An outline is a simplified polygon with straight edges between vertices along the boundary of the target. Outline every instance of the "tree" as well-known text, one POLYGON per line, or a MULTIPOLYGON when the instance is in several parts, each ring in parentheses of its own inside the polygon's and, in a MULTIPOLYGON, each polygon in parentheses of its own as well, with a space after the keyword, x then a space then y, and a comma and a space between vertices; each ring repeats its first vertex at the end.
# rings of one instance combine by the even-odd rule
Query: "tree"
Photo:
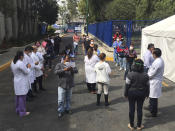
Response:
POLYGON ((72 19, 77 16, 78 12, 77 11, 78 3, 77 5, 77 0, 67 0, 68 4, 67 3, 67 8, 68 8, 71 19, 72 19))
POLYGON ((105 16, 107 20, 131 20, 135 19, 135 12, 136 14, 135 9, 136 9, 135 4, 133 0, 115 0, 111 2, 106 6, 105 15, 105 16))
POLYGON ((56 1, 51 1, 51 0, 49 1, 45 0, 42 2, 42 6, 40 6, 39 11, 39 19, 41 22, 45 22, 51 25, 52 24, 53 24, 57 21, 58 15, 58 6, 56 1))
POLYGON ((175 14, 175 1, 171 0, 160 0, 162 1, 158 1, 155 3, 154 10, 150 16, 150 19, 163 19, 167 17, 175 14))

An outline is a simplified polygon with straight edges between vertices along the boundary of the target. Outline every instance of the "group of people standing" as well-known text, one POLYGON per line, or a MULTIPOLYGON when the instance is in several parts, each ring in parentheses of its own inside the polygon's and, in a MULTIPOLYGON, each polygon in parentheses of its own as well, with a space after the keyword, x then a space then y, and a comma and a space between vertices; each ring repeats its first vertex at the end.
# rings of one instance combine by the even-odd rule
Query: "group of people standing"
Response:
MULTIPOLYGON (((134 116, 136 105, 137 103, 137 130, 140 130, 144 128, 142 124, 142 111, 143 105, 145 98, 149 98, 149 105, 146 109, 150 111, 150 114, 145 115, 148 117, 156 117, 158 110, 158 99, 161 95, 162 91, 162 84, 164 69, 164 62, 161 57, 162 53, 160 49, 154 47, 154 44, 149 44, 148 49, 144 55, 144 62, 140 59, 136 59, 137 55, 133 44, 130 45, 129 50, 121 36, 117 37, 113 44, 114 52, 114 59, 117 65, 120 64, 120 70, 125 69, 125 75, 124 77, 126 81, 124 95, 128 99, 129 103, 129 121, 128 128, 134 131, 134 116)), ((11 68, 14 75, 14 86, 16 98, 16 113, 21 116, 25 116, 31 113, 26 111, 26 100, 34 97, 38 93, 38 89, 42 91, 46 91, 43 87, 42 82, 43 76, 47 76, 46 71, 47 65, 51 70, 52 66, 51 61, 59 51, 55 43, 57 41, 52 38, 43 41, 41 45, 38 41, 34 46, 27 46, 24 51, 18 51, 11 64, 11 68)), ((85 67, 85 75, 87 87, 90 93, 97 94, 96 106, 99 106, 102 93, 104 90, 105 106, 109 106, 108 97, 109 92, 108 90, 110 82, 111 69, 109 65, 105 60, 106 58, 106 54, 102 53, 98 50, 98 46, 94 44, 94 40, 89 38, 88 36, 83 35, 83 40, 82 44, 84 53, 85 55, 84 59, 85 67), (96 84, 97 86, 97 92, 96 89, 96 84)), ((71 103, 72 89, 74 86, 74 74, 78 73, 75 61, 75 57, 78 53, 78 50, 77 50, 80 38, 76 33, 73 37, 73 50, 69 45, 61 54, 61 59, 56 66, 54 72, 58 77, 58 117, 62 117, 65 112, 70 114, 71 103)))
POLYGON ((126 77, 129 71, 131 71, 131 66, 136 58, 137 58, 137 54, 134 48, 134 44, 131 44, 129 48, 127 46, 123 38, 122 39, 122 35, 119 35, 118 32, 115 35, 115 37, 113 37, 114 41, 112 46, 114 49, 113 55, 114 61, 116 64, 116 66, 120 66, 119 70, 122 71, 120 70, 124 70, 125 72, 124 79, 126 79, 126 77))
POLYGON ((145 109, 149 111, 150 113, 145 114, 146 117, 157 117, 158 109, 158 98, 161 96, 162 92, 162 85, 164 69, 164 62, 162 58, 161 57, 162 53, 160 49, 158 48, 154 48, 154 44, 148 44, 148 49, 144 55, 144 62, 140 59, 135 60, 131 68, 131 70, 126 77, 126 83, 124 97, 128 98, 129 104, 129 116, 130 122, 127 127, 134 131, 134 116, 136 105, 137 103, 137 130, 141 130, 145 127, 142 124, 142 112, 143 104, 146 98, 149 98, 149 106, 144 108, 145 109))
POLYGON ((58 45, 60 41, 58 35, 54 38, 52 37, 45 40, 40 43, 38 40, 33 46, 29 46, 25 47, 24 51, 17 51, 16 55, 11 63, 11 67, 14 77, 14 89, 16 97, 16 112, 20 117, 25 116, 30 114, 31 113, 26 111, 26 101, 33 101, 35 97, 39 92, 40 91, 44 91, 47 89, 43 88, 43 77, 47 77, 46 70, 48 66, 48 71, 50 71, 52 67, 52 66, 51 62, 55 55, 54 49, 57 53, 59 53, 57 44, 58 45))

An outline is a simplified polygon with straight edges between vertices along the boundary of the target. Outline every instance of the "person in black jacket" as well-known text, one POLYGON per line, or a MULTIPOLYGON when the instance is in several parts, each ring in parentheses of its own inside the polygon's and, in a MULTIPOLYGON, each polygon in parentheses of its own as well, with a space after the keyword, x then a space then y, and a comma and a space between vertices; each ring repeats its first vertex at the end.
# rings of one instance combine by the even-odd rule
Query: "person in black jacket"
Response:
POLYGON ((132 68, 132 72, 129 72, 126 78, 126 82, 124 95, 129 101, 129 115, 130 123, 128 124, 128 128, 131 128, 129 129, 134 130, 134 121, 135 105, 137 102, 137 130, 140 130, 145 127, 142 124, 142 110, 144 101, 149 95, 149 76, 145 73, 144 72, 144 64, 142 60, 141 59, 136 59, 132 68))

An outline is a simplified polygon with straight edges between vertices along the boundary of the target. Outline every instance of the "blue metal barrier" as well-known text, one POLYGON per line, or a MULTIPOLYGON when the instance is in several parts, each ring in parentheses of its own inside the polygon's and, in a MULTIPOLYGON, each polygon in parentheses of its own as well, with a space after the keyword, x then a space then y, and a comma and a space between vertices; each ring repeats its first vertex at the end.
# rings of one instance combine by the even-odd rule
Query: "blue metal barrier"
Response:
POLYGON ((131 43, 131 39, 132 35, 136 36, 137 34, 141 39, 141 32, 142 28, 143 28, 156 22, 158 22, 158 20, 137 20, 133 21, 125 20, 112 20, 114 21, 99 22, 101 23, 90 24, 88 25, 88 29, 89 33, 93 34, 94 36, 98 38, 109 46, 112 46, 113 40, 113 36, 117 31, 121 33, 123 37, 126 42, 126 45, 129 47, 131 43))

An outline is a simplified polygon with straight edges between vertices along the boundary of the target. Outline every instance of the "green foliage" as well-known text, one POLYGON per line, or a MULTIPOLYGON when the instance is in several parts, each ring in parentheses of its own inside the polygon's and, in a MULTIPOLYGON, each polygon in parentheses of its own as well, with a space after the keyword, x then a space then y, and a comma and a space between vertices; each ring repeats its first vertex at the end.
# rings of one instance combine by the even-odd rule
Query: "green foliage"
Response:
POLYGON ((115 19, 120 20, 130 20, 135 19, 135 15, 136 11, 135 13, 136 8, 135 4, 133 0, 115 0, 111 2, 106 6, 105 14, 105 18, 106 16, 107 20, 112 20, 110 19, 117 20, 115 19))
POLYGON ((45 22, 51 25, 52 24, 53 24, 57 21, 58 15, 58 6, 56 1, 49 1, 45 0, 45 2, 44 0, 41 7, 40 5, 39 12, 39 19, 41 22, 45 22))
POLYGON ((68 1, 67 7, 69 11, 71 18, 75 17, 78 13, 77 14, 77 9, 78 5, 77 4, 77 0, 67 0, 67 3, 68 1))
POLYGON ((55 34, 53 33, 57 30, 52 27, 52 26, 48 26, 47 28, 48 34, 55 34))
MULTIPOLYGON (((114 20, 119 20, 123 19, 128 20, 148 20, 148 19, 152 20, 159 19, 163 19, 167 17, 175 14, 175 0, 87 0, 90 1, 89 2, 89 22, 93 23, 94 22, 109 20, 116 19, 114 20)), ((78 8, 82 15, 86 16, 87 12, 87 10, 86 5, 87 7, 86 0, 80 0, 79 5, 78 3, 78 8)))

